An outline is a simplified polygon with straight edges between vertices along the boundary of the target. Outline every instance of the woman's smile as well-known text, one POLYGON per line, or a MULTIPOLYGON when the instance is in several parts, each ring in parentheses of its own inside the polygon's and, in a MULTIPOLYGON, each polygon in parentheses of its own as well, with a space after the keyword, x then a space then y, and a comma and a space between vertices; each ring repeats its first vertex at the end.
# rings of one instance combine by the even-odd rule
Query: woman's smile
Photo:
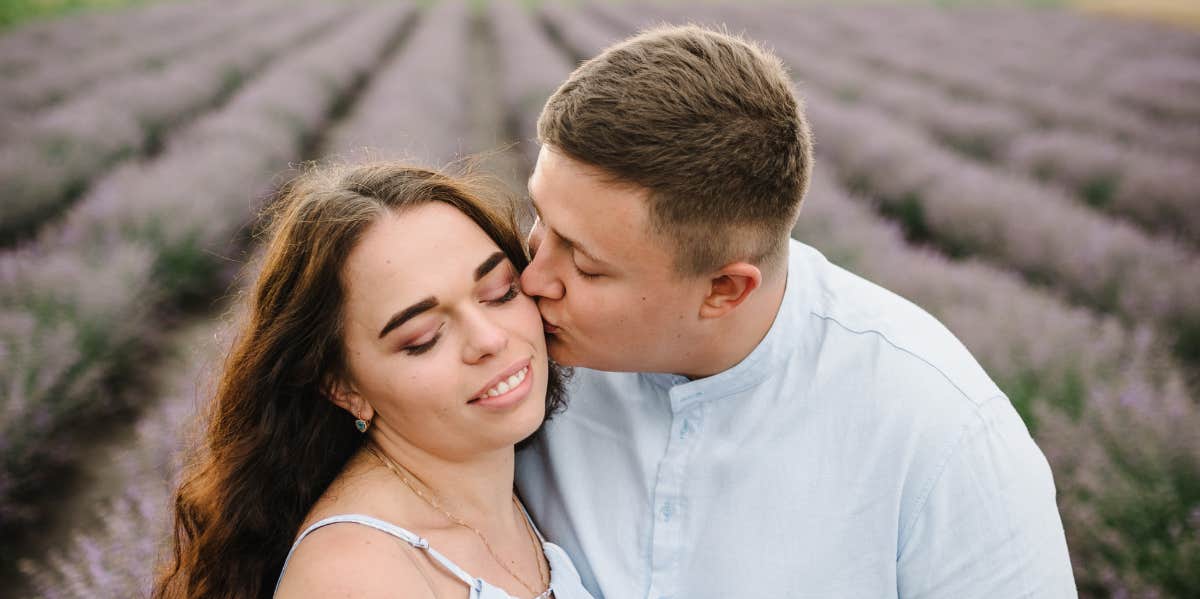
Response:
POLYGON ((489 382, 485 388, 477 393, 468 403, 495 409, 507 408, 517 404, 527 396, 532 386, 533 378, 530 366, 530 359, 526 358, 517 364, 507 369, 489 382))

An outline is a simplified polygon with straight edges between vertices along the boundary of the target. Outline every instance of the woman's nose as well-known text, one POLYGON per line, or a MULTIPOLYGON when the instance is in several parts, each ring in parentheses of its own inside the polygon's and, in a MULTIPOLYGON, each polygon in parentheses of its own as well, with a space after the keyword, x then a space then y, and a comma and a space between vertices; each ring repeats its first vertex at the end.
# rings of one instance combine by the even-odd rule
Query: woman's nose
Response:
POLYGON ((498 323, 493 320, 492 316, 484 313, 485 308, 481 307, 470 316, 465 323, 467 335, 467 339, 464 348, 464 360, 469 363, 474 363, 486 357, 502 353, 507 346, 509 336, 507 330, 498 323))

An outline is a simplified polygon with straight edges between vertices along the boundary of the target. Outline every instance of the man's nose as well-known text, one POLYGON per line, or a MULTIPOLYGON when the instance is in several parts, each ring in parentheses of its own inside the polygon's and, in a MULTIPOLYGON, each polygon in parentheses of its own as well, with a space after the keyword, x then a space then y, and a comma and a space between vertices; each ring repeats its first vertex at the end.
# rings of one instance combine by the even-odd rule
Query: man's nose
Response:
POLYGON ((536 221, 528 237, 528 243, 531 261, 522 274, 520 280, 523 292, 531 296, 552 299, 560 299, 565 291, 561 281, 555 273, 551 248, 547 245, 543 248, 543 243, 545 236, 545 229, 541 225, 540 221, 536 221))
POLYGON ((562 283, 549 267, 548 262, 545 258, 545 253, 536 255, 521 275, 520 281, 522 289, 527 295, 554 300, 561 299, 564 294, 564 289, 562 283))

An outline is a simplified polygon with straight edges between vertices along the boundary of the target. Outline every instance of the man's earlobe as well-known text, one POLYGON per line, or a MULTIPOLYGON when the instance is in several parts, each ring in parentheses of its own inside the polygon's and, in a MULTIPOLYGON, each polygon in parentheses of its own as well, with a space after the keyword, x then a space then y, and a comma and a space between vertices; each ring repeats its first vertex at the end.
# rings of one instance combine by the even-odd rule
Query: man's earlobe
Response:
POLYGON ((701 318, 718 318, 726 315, 748 298, 762 284, 762 273, 758 267, 745 262, 735 262, 723 267, 712 276, 710 280, 709 292, 701 306, 700 313, 701 318))

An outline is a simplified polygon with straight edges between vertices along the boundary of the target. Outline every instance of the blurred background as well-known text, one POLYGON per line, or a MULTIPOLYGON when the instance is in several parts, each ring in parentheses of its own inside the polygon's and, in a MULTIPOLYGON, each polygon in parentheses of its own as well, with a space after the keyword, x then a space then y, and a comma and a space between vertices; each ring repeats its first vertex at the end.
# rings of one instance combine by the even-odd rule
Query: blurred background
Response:
POLYGON ((486 151, 478 163, 520 192, 536 155, 534 124, 541 104, 578 62, 647 24, 688 21, 723 26, 765 43, 789 65, 817 137, 818 166, 794 236, 824 252, 831 260, 907 297, 942 319, 1004 388, 1052 464, 1079 589, 1083 597, 1200 597, 1200 65, 1200 2, 1178 0, 794 2, 389 2, 362 0, 3 0, 0 4, 0 471, 0 593, 16 597, 144 597, 169 529, 169 497, 179 462, 220 361, 256 249, 254 222, 265 197, 299 162, 327 157, 404 157, 434 166, 486 151))

